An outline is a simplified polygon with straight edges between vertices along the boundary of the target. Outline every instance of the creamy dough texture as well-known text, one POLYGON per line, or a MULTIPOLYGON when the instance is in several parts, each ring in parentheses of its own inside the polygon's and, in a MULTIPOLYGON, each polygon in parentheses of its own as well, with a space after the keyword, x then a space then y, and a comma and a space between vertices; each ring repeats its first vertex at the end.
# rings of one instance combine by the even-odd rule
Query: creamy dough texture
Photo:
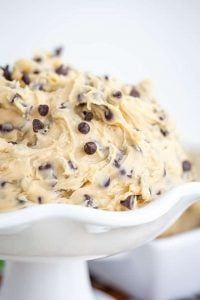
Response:
POLYGON ((136 86, 126 85, 107 76, 101 77, 78 71, 62 62, 60 56, 61 49, 57 49, 54 53, 40 54, 31 59, 22 59, 16 62, 11 70, 8 66, 0 68, 0 207, 1 211, 23 208, 32 205, 48 203, 68 203, 115 211, 134 209, 154 199, 167 190, 192 178, 191 171, 192 166, 177 139, 174 127, 165 113, 155 99, 148 82, 142 82, 136 86))
MULTIPOLYGON (((199 227, 200 229, 200 202, 197 202, 197 203, 188 208, 184 214, 179 218, 175 224, 168 229, 160 236, 161 238, 170 236, 182 233, 199 227)), ((199 182, 200 180, 200 151, 197 149, 190 149, 189 152, 189 157, 193 164, 195 169, 195 177, 199 182)))

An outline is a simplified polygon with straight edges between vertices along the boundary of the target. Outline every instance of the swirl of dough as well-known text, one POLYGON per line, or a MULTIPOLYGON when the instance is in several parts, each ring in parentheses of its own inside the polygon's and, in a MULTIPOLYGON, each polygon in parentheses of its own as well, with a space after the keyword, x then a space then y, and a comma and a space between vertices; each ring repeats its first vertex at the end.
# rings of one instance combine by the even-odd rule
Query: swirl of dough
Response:
POLYGON ((10 210, 49 202, 77 204, 107 210, 118 211, 137 208, 154 199, 159 195, 174 186, 193 178, 192 165, 189 161, 177 138, 174 127, 170 120, 155 99, 148 82, 142 82, 136 86, 126 85, 107 76, 101 77, 79 71, 63 63, 58 54, 47 53, 38 55, 32 59, 22 59, 15 63, 12 70, 0 68, 0 199, 0 210, 10 210))

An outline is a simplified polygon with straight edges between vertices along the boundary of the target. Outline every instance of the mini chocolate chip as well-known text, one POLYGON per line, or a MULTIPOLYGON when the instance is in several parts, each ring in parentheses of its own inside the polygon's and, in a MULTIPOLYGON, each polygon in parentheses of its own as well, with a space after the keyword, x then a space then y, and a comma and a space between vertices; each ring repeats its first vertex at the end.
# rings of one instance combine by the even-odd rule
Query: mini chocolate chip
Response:
POLYGON ((94 117, 92 112, 88 111, 83 111, 84 116, 84 120, 87 121, 91 121, 93 118, 94 117))
POLYGON ((118 99, 122 98, 122 94, 121 91, 116 91, 112 93, 112 96, 118 99))
POLYGON ((40 195, 37 199, 39 204, 42 204, 42 197, 40 195))
POLYGON ((105 75, 104 78, 107 82, 109 80, 109 76, 107 75, 105 75))
POLYGON ((81 122, 78 126, 78 130, 83 134, 87 134, 90 130, 90 128, 89 124, 85 122, 81 122))
POLYGON ((184 172, 190 171, 192 167, 192 165, 190 161, 186 160, 182 162, 182 168, 184 172))
POLYGON ((168 137, 169 132, 165 129, 160 128, 160 131, 162 135, 166 137, 167 135, 168 137))
POLYGON ((49 110, 49 106, 45 104, 42 104, 38 106, 38 111, 41 116, 46 116, 48 114, 49 110))
POLYGON ((159 190, 156 194, 157 195, 161 195, 163 193, 159 190))
POLYGON ((105 119, 109 121, 113 119, 113 114, 111 110, 107 108, 104 114, 105 115, 105 119))
POLYGON ((10 141, 7 143, 10 143, 14 145, 19 144, 15 141, 10 141))
POLYGON ((6 67, 1 67, 1 68, 3 71, 3 75, 6 80, 11 81, 12 81, 12 74, 9 68, 9 65, 4 66, 6 67))
POLYGON ((63 51, 63 47, 57 47, 54 51, 54 55, 56 56, 60 56, 61 55, 63 51))
POLYGON ((17 202, 21 205, 24 205, 27 201, 26 200, 21 198, 17 198, 17 202))
POLYGON ((35 70, 34 69, 33 74, 39 74, 41 72, 39 70, 35 70))
POLYGON ((104 187, 108 187, 110 185, 110 181, 111 181, 109 177, 108 179, 106 179, 103 185, 104 187))
POLYGON ((129 209, 133 209, 134 203, 134 197, 135 196, 131 195, 129 196, 124 200, 120 201, 121 205, 122 205, 129 209))
POLYGON ((139 98, 140 96, 140 94, 138 90, 134 87, 133 86, 130 92, 130 96, 139 98))
POLYGON ((65 102, 61 103, 59 108, 62 109, 63 109, 67 108, 67 104, 68 103, 65 102))
POLYGON ((32 123, 33 127, 33 131, 36 132, 37 132, 42 129, 44 128, 44 124, 38 119, 34 119, 32 123))
POLYGON ((45 90, 43 84, 38 84, 38 90, 43 91, 45 90))
POLYGON ((33 60, 38 63, 42 62, 42 58, 40 57, 34 57, 34 59, 33 60))
POLYGON ((45 170, 52 169, 52 165, 50 163, 46 163, 46 164, 39 166, 38 170, 39 169, 41 171, 45 170))
POLYGON ((121 175, 125 175, 126 174, 126 170, 125 169, 121 169, 120 172, 121 175))
POLYGON ((167 116, 162 115, 164 116, 159 116, 159 120, 164 121, 166 117, 167 116))
POLYGON ((62 75, 66 76, 68 74, 69 70, 69 68, 63 65, 60 65, 59 67, 55 69, 55 71, 58 75, 62 75))
POLYGON ((69 167, 73 170, 77 170, 77 168, 71 160, 69 160, 68 163, 69 167))
POLYGON ((35 85, 34 83, 33 89, 36 90, 44 91, 45 89, 44 90, 44 85, 41 83, 36 83, 35 85))
POLYGON ((125 175, 129 178, 132 178, 133 173, 133 169, 131 169, 129 173, 130 174, 125 175))
POLYGON ((86 154, 90 155, 94 154, 97 150, 97 145, 93 142, 88 142, 84 145, 84 149, 85 153, 88 153, 86 154))
POLYGON ((22 78, 21 78, 23 82, 27 85, 29 85, 31 81, 29 75, 27 73, 23 73, 22 78))
POLYGON ((115 159, 113 163, 113 164, 116 168, 120 168, 120 164, 119 161, 115 159))
POLYGON ((77 95, 77 100, 78 102, 82 102, 84 100, 84 96, 83 93, 81 93, 77 95))
POLYGON ((6 122, 8 123, 0 124, 0 131, 3 132, 10 132, 14 130, 14 125, 13 127, 12 123, 6 122))
POLYGON ((84 197, 84 201, 86 206, 89 207, 93 207, 93 201, 91 197, 92 196, 90 196, 87 194, 85 194, 84 197))
POLYGON ((5 181, 0 181, 0 186, 1 188, 6 187, 4 186, 8 183, 5 181))
POLYGON ((18 98, 22 99, 21 95, 17 93, 15 94, 13 94, 15 95, 11 97, 10 102, 11 103, 13 104, 14 103, 16 98, 18 98))

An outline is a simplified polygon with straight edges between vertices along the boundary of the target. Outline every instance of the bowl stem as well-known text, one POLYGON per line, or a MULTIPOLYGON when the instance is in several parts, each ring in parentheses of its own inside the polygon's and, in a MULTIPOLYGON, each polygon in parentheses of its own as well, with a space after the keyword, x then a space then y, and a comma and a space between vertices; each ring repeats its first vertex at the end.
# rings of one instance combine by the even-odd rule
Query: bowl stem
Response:
POLYGON ((5 274, 0 295, 0 299, 5 300, 42 300, 46 299, 51 300, 75 300, 82 299, 93 300, 92 290, 90 284, 86 262, 79 260, 71 260, 67 261, 62 261, 50 263, 15 262, 7 262, 6 265, 5 274))

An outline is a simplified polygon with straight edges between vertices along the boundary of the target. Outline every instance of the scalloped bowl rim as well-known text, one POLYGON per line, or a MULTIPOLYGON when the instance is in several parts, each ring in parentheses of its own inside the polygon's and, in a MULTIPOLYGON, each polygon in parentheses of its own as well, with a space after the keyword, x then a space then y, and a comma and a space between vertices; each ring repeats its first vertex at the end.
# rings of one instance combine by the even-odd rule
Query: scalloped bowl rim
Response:
POLYGON ((83 223, 97 225, 115 227, 115 228, 141 225, 155 220, 163 215, 178 203, 181 197, 186 196, 190 196, 198 194, 200 196, 200 182, 190 182, 172 189, 171 191, 167 192, 155 200, 145 206, 135 210, 119 212, 99 210, 72 204, 60 204, 56 203, 52 204, 35 205, 30 207, 9 212, 4 212, 0 213, 0 229, 3 229, 20 225, 24 225, 48 218, 67 218, 67 219, 83 223))

